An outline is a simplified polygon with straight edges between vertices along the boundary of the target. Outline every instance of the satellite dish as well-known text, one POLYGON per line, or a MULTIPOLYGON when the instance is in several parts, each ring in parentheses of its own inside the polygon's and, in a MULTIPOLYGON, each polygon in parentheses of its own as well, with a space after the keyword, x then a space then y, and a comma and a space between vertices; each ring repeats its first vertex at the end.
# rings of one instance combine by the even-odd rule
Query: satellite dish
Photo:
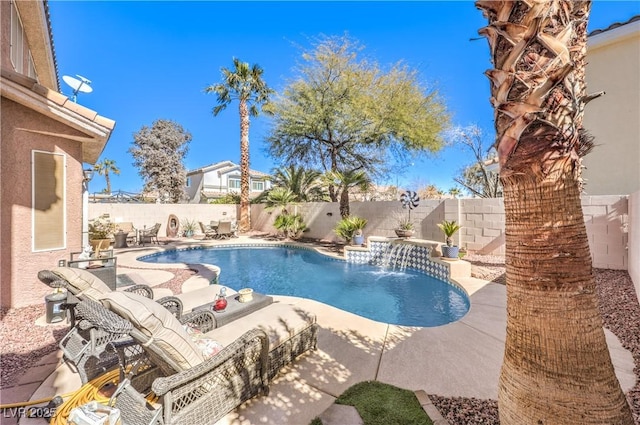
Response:
POLYGON ((76 74, 77 78, 65 75, 62 77, 65 83, 71 87, 74 90, 72 95, 73 97, 73 101, 76 102, 78 92, 87 93, 92 93, 93 89, 90 85, 91 81, 86 78, 76 74))

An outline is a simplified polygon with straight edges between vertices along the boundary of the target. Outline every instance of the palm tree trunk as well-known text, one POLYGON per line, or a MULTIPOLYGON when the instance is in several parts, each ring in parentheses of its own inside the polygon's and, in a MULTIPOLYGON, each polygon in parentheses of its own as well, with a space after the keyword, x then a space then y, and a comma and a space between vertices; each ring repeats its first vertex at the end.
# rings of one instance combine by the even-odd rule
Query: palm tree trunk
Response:
POLYGON ((249 191, 250 169, 249 142, 249 114, 247 102, 241 99, 239 103, 240 119, 240 137, 241 135, 240 146, 241 189, 240 198, 240 210, 239 231, 244 234, 250 230, 250 208, 249 191))
POLYGON ((109 174, 108 168, 103 171, 105 172, 106 190, 107 194, 111 194, 111 188, 109 174))
POLYGON ((588 152, 590 142, 581 129, 584 104, 584 58, 586 50, 586 29, 590 6, 589 1, 545 0, 508 2, 476 1, 489 21, 489 26, 479 31, 488 38, 494 69, 488 71, 494 108, 501 181, 504 189, 506 221, 507 329, 504 359, 499 382, 499 412, 501 425, 538 424, 633 424, 631 412, 615 375, 606 342, 598 309, 590 254, 580 199, 581 156, 588 152))
POLYGON ((598 309, 590 253, 581 206, 578 184, 572 173, 559 170, 557 174, 540 182, 525 178, 503 180, 505 195, 507 262, 507 336, 499 389, 499 410, 501 424, 632 424, 631 413, 614 372, 604 334, 602 319, 598 309))
POLYGON ((340 195, 339 210, 342 218, 346 218, 350 215, 350 211, 349 194, 348 188, 344 187, 343 187, 340 195))

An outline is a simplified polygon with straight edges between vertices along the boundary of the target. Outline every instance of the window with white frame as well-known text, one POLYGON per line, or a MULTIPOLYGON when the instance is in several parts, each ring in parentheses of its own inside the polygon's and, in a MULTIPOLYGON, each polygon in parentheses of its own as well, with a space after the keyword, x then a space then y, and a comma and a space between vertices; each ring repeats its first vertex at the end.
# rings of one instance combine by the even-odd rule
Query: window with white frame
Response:
POLYGON ((14 2, 11 2, 11 36, 10 55, 12 64, 16 72, 23 73, 24 69, 24 53, 25 39, 24 30, 16 7, 14 2))
POLYGON ((228 181, 228 188, 231 189, 240 189, 240 179, 236 178, 229 178, 228 181))
POLYGON ((29 59, 27 72, 27 76, 28 76, 36 80, 38 80, 38 78, 37 73, 35 69, 35 65, 31 53, 29 53, 29 59))
POLYGON ((262 181, 253 181, 252 184, 252 191, 264 191, 264 182, 262 181))

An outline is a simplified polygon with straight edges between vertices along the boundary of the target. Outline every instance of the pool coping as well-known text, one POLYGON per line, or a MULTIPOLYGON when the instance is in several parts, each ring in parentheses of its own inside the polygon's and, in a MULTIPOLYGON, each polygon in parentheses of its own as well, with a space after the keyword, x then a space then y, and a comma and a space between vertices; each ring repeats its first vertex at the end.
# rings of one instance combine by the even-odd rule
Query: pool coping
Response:
MULTIPOLYGON (((134 266, 129 262, 131 258, 127 257, 127 262, 121 260, 118 264, 128 267, 136 267, 152 265, 158 268, 180 268, 187 267, 196 271, 197 275, 190 279, 192 281, 186 283, 188 290, 193 290, 205 284, 225 284, 217 279, 223 270, 217 265, 206 263, 153 263, 142 261, 143 258, 173 251, 183 251, 228 248, 254 248, 258 247, 267 248, 289 248, 305 250, 315 252, 334 261, 355 264, 365 264, 377 266, 373 263, 364 263, 351 260, 346 256, 347 252, 342 255, 335 253, 329 254, 325 251, 311 244, 300 243, 295 241, 278 241, 260 242, 253 240, 249 241, 245 240, 240 242, 228 239, 225 244, 197 244, 190 241, 186 246, 174 245, 167 249, 157 250, 150 252, 137 251, 139 255, 135 255, 134 266), (193 285, 196 280, 201 281, 199 285, 193 285)), ((454 321, 460 320, 469 311, 471 303, 470 290, 473 292, 488 282, 470 277, 470 263, 462 260, 453 261, 444 261, 438 258, 430 257, 429 261, 447 269, 449 276, 446 280, 441 277, 420 268, 415 265, 407 265, 406 269, 419 273, 442 282, 462 292, 466 299, 469 306, 464 315, 454 321), (455 265, 462 267, 457 269, 457 279, 451 277, 455 265)), ((374 321, 387 324, 387 322, 366 318, 374 321)), ((376 238, 380 241, 386 241, 388 238, 376 238)), ((356 249, 365 250, 365 248, 356 247, 356 249)), ((447 323, 436 325, 441 326, 447 323)))
MULTIPOLYGON (((214 264, 198 263, 191 264, 175 263, 150 263, 138 260, 140 257, 173 250, 190 249, 201 249, 209 247, 234 246, 288 246, 315 251, 320 254, 341 261, 346 261, 344 255, 326 250, 314 244, 289 240, 274 240, 266 242, 262 239, 241 236, 238 238, 220 241, 216 240, 183 240, 173 241, 165 245, 119 249, 115 253, 118 257, 118 266, 141 269, 171 269, 182 268, 195 270, 198 275, 191 279, 202 282, 193 286, 194 289, 200 286, 205 285, 216 279, 220 272, 220 268, 214 264)), ((444 260, 433 256, 430 260, 443 265, 449 269, 449 282, 466 292, 468 297, 488 283, 488 281, 471 277, 471 264, 464 260, 444 260)), ((410 243, 422 244, 425 246, 432 243, 431 241, 422 241, 413 238, 410 243)), ((346 246, 347 250, 366 250, 366 247, 360 247, 346 246)), ((393 238, 377 238, 371 237, 372 240, 391 239, 393 238)))

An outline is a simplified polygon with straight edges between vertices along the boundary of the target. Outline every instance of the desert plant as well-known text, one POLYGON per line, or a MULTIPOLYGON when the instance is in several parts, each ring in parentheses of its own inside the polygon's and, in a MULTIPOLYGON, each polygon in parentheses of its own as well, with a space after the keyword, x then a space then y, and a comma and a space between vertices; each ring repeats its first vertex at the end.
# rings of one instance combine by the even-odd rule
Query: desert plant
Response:
POLYGON ((101 216, 89 221, 89 233, 91 239, 106 239, 112 234, 116 231, 116 224, 110 221, 107 216, 101 216))
POLYGON ((293 214, 283 213, 278 215, 274 221, 274 227, 282 232, 287 237, 292 239, 296 239, 300 237, 302 233, 307 229, 306 225, 303 220, 302 216, 299 214, 293 214))
POLYGON ((344 238, 347 242, 351 241, 354 236, 362 234, 362 230, 366 227, 367 221, 366 219, 356 216, 349 216, 340 220, 336 225, 334 232, 340 237, 344 238))
POLYGON ((397 213, 395 217, 396 221, 396 229, 403 230, 414 230, 415 226, 413 222, 411 220, 409 215, 406 216, 402 213, 397 213))
POLYGON ((181 221, 181 226, 184 236, 190 237, 194 234, 198 227, 198 223, 195 220, 185 219, 181 221))
POLYGON ((450 221, 444 220, 436 225, 442 230, 446 237, 446 243, 448 247, 453 245, 451 237, 463 226, 457 224, 455 220, 450 221))

